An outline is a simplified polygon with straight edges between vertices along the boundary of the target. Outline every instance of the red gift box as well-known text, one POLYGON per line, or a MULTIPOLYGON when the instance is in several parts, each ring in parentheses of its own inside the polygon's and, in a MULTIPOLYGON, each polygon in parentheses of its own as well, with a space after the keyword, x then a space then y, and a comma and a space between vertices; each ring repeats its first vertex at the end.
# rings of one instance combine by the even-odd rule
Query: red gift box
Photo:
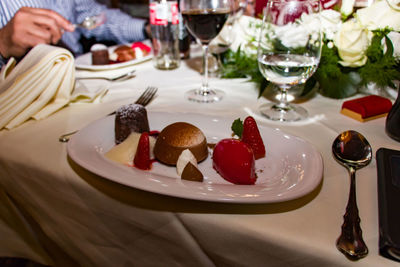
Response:
POLYGON ((341 113, 362 122, 386 116, 392 107, 392 102, 388 99, 380 96, 374 95, 370 95, 368 96, 359 98, 351 100, 345 101, 342 106, 341 113))

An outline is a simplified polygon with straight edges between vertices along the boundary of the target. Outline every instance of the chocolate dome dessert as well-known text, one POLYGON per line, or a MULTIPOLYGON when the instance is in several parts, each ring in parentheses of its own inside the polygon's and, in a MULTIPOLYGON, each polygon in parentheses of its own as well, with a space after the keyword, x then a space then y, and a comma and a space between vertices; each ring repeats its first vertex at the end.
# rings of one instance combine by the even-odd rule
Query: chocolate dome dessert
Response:
POLYGON ((115 117, 115 143, 118 144, 122 142, 133 132, 141 133, 149 131, 149 126, 146 109, 142 105, 136 104, 129 104, 121 107, 117 109, 115 117))
POLYGON ((192 152, 198 163, 206 158, 208 154, 207 143, 206 139, 203 133, 200 129, 193 125, 188 123, 182 122, 176 122, 165 127, 160 133, 158 137, 154 148, 154 152, 156 159, 163 163, 170 165, 176 165, 178 159, 183 150, 188 149, 192 152))

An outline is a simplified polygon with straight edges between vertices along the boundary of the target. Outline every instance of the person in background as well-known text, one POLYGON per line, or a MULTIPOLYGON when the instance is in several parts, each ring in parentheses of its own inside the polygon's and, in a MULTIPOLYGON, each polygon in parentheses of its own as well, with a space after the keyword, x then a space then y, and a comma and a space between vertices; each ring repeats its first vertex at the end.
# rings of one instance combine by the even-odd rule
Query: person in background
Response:
POLYGON ((96 41, 108 40, 118 43, 125 43, 143 40, 147 38, 150 32, 147 25, 147 21, 143 19, 133 18, 117 9, 109 9, 104 5, 98 3, 93 0, 11 0, 3 1, 0 1, 0 67, 7 62, 7 59, 11 57, 21 58, 35 45, 43 43, 62 46, 67 48, 76 55, 83 53, 83 47, 80 41, 82 37, 87 38, 95 38, 96 41), (72 25, 82 22, 86 17, 96 15, 102 13, 103 11, 106 15, 107 20, 103 25, 91 30, 80 28, 76 28, 72 25))

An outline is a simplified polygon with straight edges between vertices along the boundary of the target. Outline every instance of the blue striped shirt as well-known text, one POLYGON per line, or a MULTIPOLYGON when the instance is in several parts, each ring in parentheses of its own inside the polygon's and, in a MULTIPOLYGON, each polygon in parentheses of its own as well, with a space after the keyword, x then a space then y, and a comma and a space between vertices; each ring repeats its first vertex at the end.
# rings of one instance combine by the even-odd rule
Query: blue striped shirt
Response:
MULTIPOLYGON (((29 7, 44 8, 54 10, 63 16, 73 24, 82 22, 85 17, 95 15, 105 11, 107 19, 106 23, 93 30, 87 30, 78 28, 73 32, 65 32, 62 37, 62 41, 76 54, 80 54, 84 51, 79 41, 82 35, 88 38, 94 37, 98 40, 105 40, 114 41, 118 43, 126 43, 145 39, 143 28, 146 21, 138 18, 133 18, 117 9, 109 9, 104 5, 98 3, 93 0, 0 0, 0 28, 4 27, 7 23, 21 7, 25 6, 29 7)), ((0 62, 1 66, 5 62, 0 62)))

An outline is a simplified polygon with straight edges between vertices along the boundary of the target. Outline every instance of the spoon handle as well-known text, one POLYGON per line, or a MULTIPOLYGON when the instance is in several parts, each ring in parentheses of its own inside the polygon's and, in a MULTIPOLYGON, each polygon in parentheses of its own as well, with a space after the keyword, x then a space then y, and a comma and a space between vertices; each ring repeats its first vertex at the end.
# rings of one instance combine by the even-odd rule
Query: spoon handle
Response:
POLYGON ((337 240, 336 245, 339 251, 340 251, 348 257, 353 260, 357 260, 364 257, 368 254, 368 249, 362 237, 362 231, 360 225, 360 221, 356 198, 355 170, 353 167, 349 167, 350 176, 350 180, 351 180, 349 197, 346 209, 346 212, 343 217, 344 221, 342 225, 342 230, 341 234, 337 240))

